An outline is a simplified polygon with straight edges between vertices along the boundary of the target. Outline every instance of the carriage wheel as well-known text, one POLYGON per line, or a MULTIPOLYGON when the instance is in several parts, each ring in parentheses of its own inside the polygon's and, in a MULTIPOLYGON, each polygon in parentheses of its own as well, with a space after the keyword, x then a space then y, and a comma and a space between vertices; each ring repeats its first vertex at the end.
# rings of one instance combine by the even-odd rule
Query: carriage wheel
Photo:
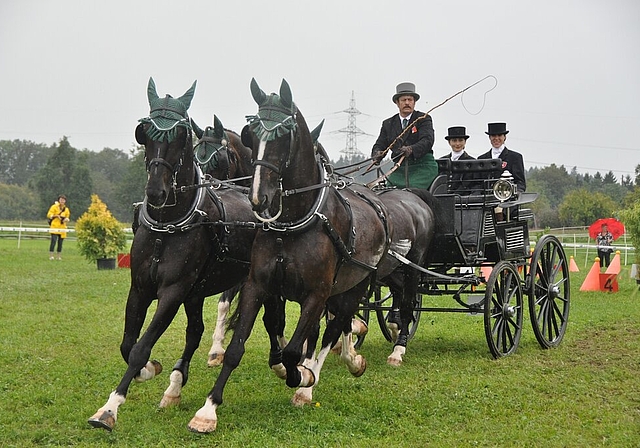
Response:
POLYGON ((498 358, 512 354, 517 348, 522 332, 523 310, 523 296, 519 274, 515 267, 509 262, 502 260, 493 269, 487 283, 484 302, 484 325, 486 338, 490 351, 494 358, 498 358))
MULTIPOLYGON (((382 333, 387 341, 391 342, 395 342, 393 333, 389 327, 387 321, 393 301, 393 298, 391 293, 387 291, 386 295, 383 298, 381 288, 377 288, 375 295, 376 301, 378 301, 378 305, 376 308, 377 319, 382 333)), ((417 293, 414 300, 414 306, 413 319, 408 328, 408 342, 412 339, 416 333, 420 318, 421 313, 420 309, 422 306, 422 295, 417 293)))
POLYGON ((559 345, 565 333, 567 327, 570 304, 570 282, 568 265, 565 253, 559 240, 554 235, 544 235, 536 245, 532 256, 528 281, 529 311, 532 325, 536 338, 541 346, 546 349, 559 345))

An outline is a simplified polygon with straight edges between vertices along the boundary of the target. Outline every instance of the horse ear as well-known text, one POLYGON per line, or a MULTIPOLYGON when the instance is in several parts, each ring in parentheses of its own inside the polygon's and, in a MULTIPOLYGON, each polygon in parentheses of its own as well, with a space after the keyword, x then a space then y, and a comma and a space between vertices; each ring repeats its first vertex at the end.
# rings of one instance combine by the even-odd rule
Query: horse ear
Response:
POLYGON ((149 78, 147 93, 149 102, 151 105, 152 100, 155 100, 159 98, 159 97, 156 90, 156 86, 154 81, 152 77, 149 78))
POLYGON ((214 133, 217 137, 218 136, 222 137, 224 133, 224 128, 222 123, 214 113, 214 121, 213 119, 214 125, 214 133))
POLYGON ((250 129, 249 130, 249 125, 245 125, 242 130, 241 133, 241 141, 244 146, 248 148, 253 149, 253 140, 250 129))
POLYGON ((141 145, 145 145, 146 143, 146 133, 144 132, 144 128, 142 123, 139 123, 135 130, 135 137, 137 142, 141 145))
POLYGON ((197 81, 196 79, 192 85, 178 100, 184 104, 187 109, 189 108, 194 95, 197 81))
POLYGON ((255 102, 256 102, 259 106, 263 104, 266 99, 266 94, 260 88, 255 80, 255 78, 252 78, 250 86, 251 92, 255 102))
POLYGON ((318 141, 323 125, 325 120, 323 119, 319 125, 310 132, 312 140, 314 143, 318 141))
POLYGON ((287 107, 291 107, 293 103, 293 100, 291 90, 289 85, 285 79, 283 79, 280 88, 280 97, 283 104, 287 107))
POLYGON ((192 128, 193 128, 194 132, 199 139, 203 137, 204 132, 196 123, 192 118, 190 120, 192 128))

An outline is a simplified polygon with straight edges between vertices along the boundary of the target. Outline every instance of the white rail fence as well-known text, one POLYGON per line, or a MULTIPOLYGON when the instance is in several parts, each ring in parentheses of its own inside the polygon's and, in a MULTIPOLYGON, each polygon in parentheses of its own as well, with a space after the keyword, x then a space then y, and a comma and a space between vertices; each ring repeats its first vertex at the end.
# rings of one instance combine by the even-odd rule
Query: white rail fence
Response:
MULTIPOLYGON (((573 255, 577 262, 578 255, 582 256, 584 252, 584 266, 590 266, 597 255, 597 247, 592 239, 591 240, 583 227, 577 228, 567 228, 551 229, 545 232, 555 235, 558 238, 565 249, 566 255, 573 255), (584 243, 584 241, 589 241, 589 243, 584 243)), ((34 238, 34 234, 48 234, 53 230, 48 227, 0 226, 0 236, 14 237, 16 233, 19 248, 22 237, 34 238)), ((632 265, 636 249, 628 243, 627 234, 621 236, 611 248, 615 251, 620 251, 621 255, 621 264, 626 265, 632 265)), ((55 229, 55 233, 64 232, 72 233, 76 231, 73 227, 66 229, 55 229)), ((529 232, 533 244, 535 244, 535 234, 540 232, 533 230, 529 232)), ((132 228, 124 228, 125 232, 132 233, 132 228)))

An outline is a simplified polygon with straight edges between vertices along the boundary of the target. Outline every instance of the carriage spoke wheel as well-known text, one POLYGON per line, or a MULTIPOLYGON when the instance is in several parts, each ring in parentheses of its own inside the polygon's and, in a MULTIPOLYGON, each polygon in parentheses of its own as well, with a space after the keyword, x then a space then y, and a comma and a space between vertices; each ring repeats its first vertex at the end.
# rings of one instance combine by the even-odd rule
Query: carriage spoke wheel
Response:
POLYGON ((565 253, 559 240, 551 235, 544 235, 536 245, 531 261, 528 282, 529 310, 530 317, 535 336, 542 348, 550 348, 559 345, 565 333, 567 327, 570 304, 570 283, 568 265, 565 253))
MULTIPOLYGON (((389 326, 388 318, 392 308, 393 300, 392 294, 387 291, 386 295, 382 296, 382 292, 379 287, 376 291, 375 295, 377 303, 376 312, 378 323, 382 333, 387 341, 391 342, 395 342, 393 333, 389 326)), ((418 292, 414 299, 414 309, 412 322, 409 323, 408 330, 408 342, 412 339, 416 333, 420 318, 421 313, 420 309, 422 306, 422 295, 418 292)))
POLYGON ((500 261, 493 269, 487 283, 484 302, 484 325, 486 339, 491 353, 494 358, 498 358, 512 354, 517 348, 522 332, 523 310, 523 294, 519 275, 515 267, 507 261, 500 261))

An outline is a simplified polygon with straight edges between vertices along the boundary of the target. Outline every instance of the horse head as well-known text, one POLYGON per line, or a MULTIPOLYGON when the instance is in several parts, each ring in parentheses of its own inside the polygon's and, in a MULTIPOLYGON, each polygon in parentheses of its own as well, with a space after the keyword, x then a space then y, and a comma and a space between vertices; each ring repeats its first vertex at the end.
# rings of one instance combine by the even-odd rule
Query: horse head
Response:
POLYGON ((243 144, 251 148, 255 167, 249 198, 255 213, 268 214, 269 209, 283 211, 281 206, 283 187, 290 188, 306 183, 307 185, 316 181, 317 175, 315 168, 312 139, 305 121, 293 101, 291 91, 287 82, 283 79, 280 88, 280 94, 273 93, 267 96, 261 89, 253 78, 251 84, 252 95, 259 107, 257 115, 247 117, 249 122, 242 133, 243 144), (305 154, 311 154, 311 159, 304 159, 305 154), (306 162, 311 160, 311 169, 306 162), (305 151, 308 147, 312 152, 305 151))
POLYGON ((148 117, 140 119, 135 132, 136 140, 139 144, 145 146, 145 160, 148 177, 145 192, 148 204, 156 208, 161 208, 166 205, 172 190, 174 194, 181 175, 184 182, 192 182, 193 170, 192 139, 191 124, 187 112, 195 91, 196 81, 181 97, 176 99, 167 94, 163 99, 157 95, 154 81, 150 77, 147 91, 150 108, 150 113, 148 117))
POLYGON ((191 119, 192 126, 195 133, 198 138, 198 142, 194 148, 194 157, 204 173, 208 174, 217 179, 224 180, 234 178, 239 170, 239 160, 236 153, 230 148, 231 142, 230 137, 218 117, 214 115, 213 122, 213 126, 208 126, 203 130, 191 119))

